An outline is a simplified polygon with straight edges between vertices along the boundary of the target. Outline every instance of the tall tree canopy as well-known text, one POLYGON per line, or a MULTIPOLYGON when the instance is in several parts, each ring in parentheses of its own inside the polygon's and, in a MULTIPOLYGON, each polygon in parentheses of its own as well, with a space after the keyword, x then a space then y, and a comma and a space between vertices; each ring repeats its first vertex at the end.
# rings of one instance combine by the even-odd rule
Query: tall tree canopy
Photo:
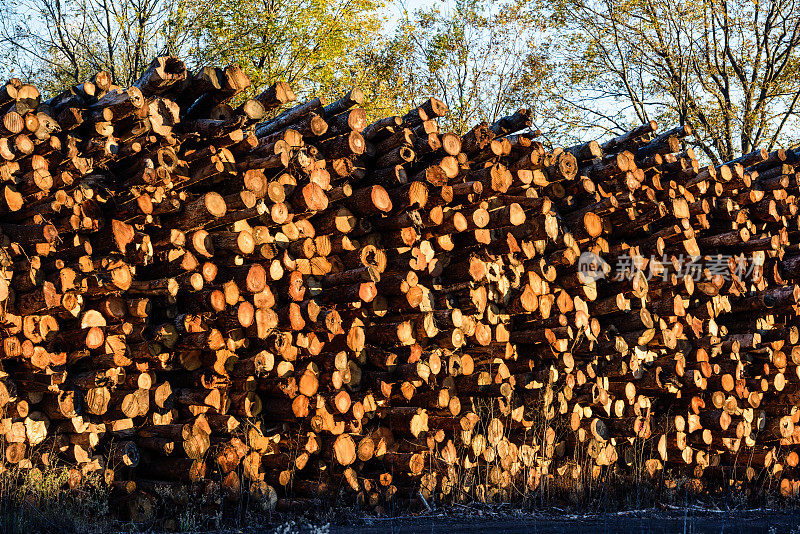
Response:
POLYGON ((279 79, 287 80, 302 98, 312 94, 332 95, 358 84, 368 95, 368 108, 381 114, 398 113, 430 94, 442 98, 451 110, 446 126, 462 133, 480 119, 490 121, 524 106, 533 109, 534 124, 554 143, 574 143, 576 131, 596 137, 619 132, 653 118, 664 124, 689 124, 696 134, 691 141, 713 163, 731 159, 756 147, 792 146, 800 140, 800 0, 443 0, 411 12, 402 0, 29 0, 7 0, 5 16, 0 22, 0 52, 7 58, 0 69, 35 81, 46 91, 85 80, 100 69, 108 70, 119 85, 131 84, 156 54, 173 53, 189 59, 190 66, 239 63, 252 79, 254 92, 279 79), (386 36, 386 7, 403 12, 393 34, 386 36))
POLYGON ((447 126, 462 133, 480 119, 490 121, 532 101, 538 93, 546 62, 538 53, 541 34, 527 0, 506 0, 495 2, 476 0, 452 0, 410 12, 406 11, 393 40, 388 47, 388 56, 395 66, 391 73, 395 80, 400 107, 412 105, 422 95, 436 95, 451 108, 447 126))
POLYGON ((100 70, 108 71, 116 83, 126 85, 135 80, 155 55, 180 48, 182 0, 7 0, 4 16, 0 24, 0 50, 6 59, 2 64, 6 75, 12 74, 33 80, 45 90, 52 90, 83 81, 100 70))
POLYGON ((796 0, 561 0, 539 8, 538 13, 550 15, 553 35, 560 35, 553 50, 553 61, 558 63, 548 99, 560 105, 565 133, 573 125, 596 127, 596 132, 624 130, 633 124, 655 119, 666 124, 688 124, 695 132, 694 143, 709 160, 717 163, 762 146, 770 149, 795 144, 800 138, 797 114, 800 92, 800 6, 796 0))
POLYGON ((299 95, 340 91, 342 87, 363 82, 371 64, 366 60, 380 41, 380 17, 377 10, 383 6, 381 0, 217 0, 210 2, 203 0, 188 0, 187 10, 193 20, 186 27, 190 40, 190 57, 197 63, 238 63, 250 76, 256 89, 278 80, 283 80, 289 83, 299 95))
POLYGON ((212 2, 197 0, 10 0, 8 14, 0 24, 0 48, 10 60, 5 65, 6 75, 13 74, 34 80, 46 90, 81 82, 100 70, 108 70, 117 84, 126 85, 136 79, 155 56, 166 53, 177 54, 189 60, 190 66, 238 63, 252 79, 254 91, 278 80, 286 80, 302 96, 311 92, 334 93, 372 77, 370 55, 380 42, 380 0, 216 0, 212 2))

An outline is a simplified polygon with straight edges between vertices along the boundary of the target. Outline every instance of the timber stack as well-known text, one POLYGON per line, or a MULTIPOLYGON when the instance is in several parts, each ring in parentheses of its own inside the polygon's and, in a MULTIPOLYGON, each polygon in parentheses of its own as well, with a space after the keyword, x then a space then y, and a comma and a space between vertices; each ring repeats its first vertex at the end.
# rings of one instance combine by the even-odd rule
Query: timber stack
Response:
POLYGON ((701 167, 682 126, 661 133, 653 121, 611 140, 549 150, 535 138, 527 109, 459 135, 441 131, 438 120, 449 112, 443 102, 431 97, 404 115, 368 120, 358 88, 332 102, 320 97, 298 104, 290 87, 280 82, 249 98, 250 80, 239 67, 206 67, 190 74, 178 58, 160 57, 131 88, 116 87, 107 72, 44 101, 35 87, 13 79, 0 88, 1 268, 2 334, 0 393, 3 469, 14 473, 66 462, 72 486, 93 473, 103 477, 124 516, 138 521, 158 513, 160 495, 190 491, 218 496, 208 511, 243 500, 267 510, 347 496, 380 512, 394 503, 515 500, 549 487, 579 487, 612 473, 624 482, 647 478, 699 492, 755 491, 770 481, 791 497, 800 491, 800 307, 799 150, 758 151, 722 165, 701 167))

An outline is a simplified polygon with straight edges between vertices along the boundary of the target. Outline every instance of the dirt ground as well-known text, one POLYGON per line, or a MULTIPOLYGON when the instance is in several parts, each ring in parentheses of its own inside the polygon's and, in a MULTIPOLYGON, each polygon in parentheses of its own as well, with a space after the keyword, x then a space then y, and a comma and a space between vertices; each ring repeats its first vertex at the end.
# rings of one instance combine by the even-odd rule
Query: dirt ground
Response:
POLYGON ((800 534, 800 511, 719 511, 674 510, 667 512, 643 511, 585 516, 565 515, 521 515, 507 518, 474 516, 459 518, 444 516, 405 517, 394 519, 372 519, 362 526, 328 527, 331 534, 437 533, 504 534, 562 534, 575 532, 581 534, 753 534, 800 534))

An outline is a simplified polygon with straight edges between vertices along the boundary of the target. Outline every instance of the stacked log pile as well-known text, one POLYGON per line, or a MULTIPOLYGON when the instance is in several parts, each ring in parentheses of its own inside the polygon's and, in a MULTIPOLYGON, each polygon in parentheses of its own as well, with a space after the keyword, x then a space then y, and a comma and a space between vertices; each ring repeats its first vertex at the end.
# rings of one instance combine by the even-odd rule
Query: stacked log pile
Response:
POLYGON ((613 473, 629 481, 645 476, 698 491, 759 488, 772 482, 787 496, 800 491, 799 330, 800 228, 797 215, 800 150, 755 151, 725 165, 701 167, 682 126, 660 133, 653 121, 611 140, 549 150, 531 133, 528 109, 460 135, 439 130, 447 106, 431 97, 405 115, 368 121, 358 88, 331 103, 320 97, 298 104, 285 82, 245 99, 251 81, 237 65, 188 73, 180 59, 158 57, 134 86, 120 89, 105 72, 44 102, 35 87, 13 79, 0 89, 2 351, 0 381, 4 468, 33 469, 63 461, 72 466, 70 484, 93 472, 101 474, 134 520, 153 514, 164 491, 178 494, 190 487, 234 503, 244 498, 265 508, 346 494, 372 509, 408 499, 459 501, 522 498, 556 481, 570 487, 613 473))

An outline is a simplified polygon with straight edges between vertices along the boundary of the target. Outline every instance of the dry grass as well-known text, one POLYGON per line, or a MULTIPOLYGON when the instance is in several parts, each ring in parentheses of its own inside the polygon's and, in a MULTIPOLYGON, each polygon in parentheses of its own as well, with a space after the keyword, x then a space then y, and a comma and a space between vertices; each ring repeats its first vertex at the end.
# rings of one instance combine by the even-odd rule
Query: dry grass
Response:
MULTIPOLYGON (((536 450, 536 462, 524 467, 512 484, 498 490, 493 489, 492 470, 501 468, 499 455, 469 470, 458 464, 447 467, 436 455, 429 455, 430 470, 441 473, 437 483, 411 500, 387 503, 383 508, 384 515, 483 513, 515 514, 559 510, 577 514, 609 513, 619 511, 698 506, 725 510, 761 507, 796 507, 796 500, 778 498, 774 477, 763 471, 747 486, 748 492, 721 482, 709 494, 694 491, 688 479, 673 479, 674 474, 661 470, 652 478, 647 471, 644 460, 653 456, 657 440, 639 438, 621 442, 616 464, 595 469, 588 441, 561 455, 558 463, 567 469, 556 475, 551 451, 546 451, 547 434, 554 431, 556 444, 571 432, 568 428, 554 426, 554 421, 564 421, 563 417, 548 418, 540 407, 547 403, 531 403, 524 417, 534 424, 526 430, 515 429, 514 441, 536 450), (526 484, 532 473, 537 476, 538 484, 526 484)), ((245 530, 278 526, 280 533, 306 529, 313 525, 363 524, 376 514, 373 509, 358 507, 352 494, 337 487, 330 496, 313 502, 305 513, 281 514, 262 509, 248 497, 247 484, 243 482, 239 501, 225 500, 221 492, 211 493, 167 485, 153 490, 156 503, 154 518, 145 525, 118 520, 119 506, 109 507, 110 490, 98 474, 86 476, 77 488, 69 488, 69 467, 57 465, 41 469, 13 469, 0 474, 0 532, 10 534, 40 532, 123 532, 167 530, 185 532, 215 531, 225 528, 245 530)), ((491 422, 495 417, 502 421, 506 432, 513 426, 510 417, 501 415, 494 402, 477 398, 469 408, 479 416, 473 435, 488 435, 491 422)), ((474 454, 469 443, 456 438, 458 457, 465 458, 474 454)), ((541 395, 552 395, 552 391, 543 388, 541 395)))
POLYGON ((34 532, 108 532, 108 523, 110 519, 108 503, 108 488, 99 476, 87 476, 77 488, 69 489, 69 470, 61 465, 42 469, 11 469, 0 474, 0 531, 6 534, 28 534, 34 532))

